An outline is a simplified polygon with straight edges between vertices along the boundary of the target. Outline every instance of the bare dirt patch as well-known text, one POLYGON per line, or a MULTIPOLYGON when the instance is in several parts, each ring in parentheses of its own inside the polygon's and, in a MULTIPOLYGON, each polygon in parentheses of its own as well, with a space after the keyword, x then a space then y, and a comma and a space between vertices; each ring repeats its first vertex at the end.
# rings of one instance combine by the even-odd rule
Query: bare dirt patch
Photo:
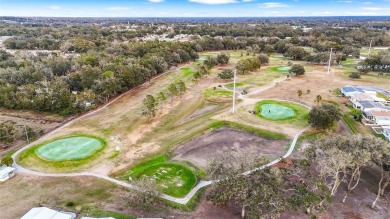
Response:
POLYGON ((227 127, 208 132, 178 146, 175 152, 174 160, 185 160, 190 162, 201 168, 206 168, 214 158, 224 151, 238 151, 243 149, 252 151, 260 156, 264 155, 272 158, 281 156, 284 152, 285 147, 288 145, 288 141, 282 140, 269 140, 252 133, 227 127))

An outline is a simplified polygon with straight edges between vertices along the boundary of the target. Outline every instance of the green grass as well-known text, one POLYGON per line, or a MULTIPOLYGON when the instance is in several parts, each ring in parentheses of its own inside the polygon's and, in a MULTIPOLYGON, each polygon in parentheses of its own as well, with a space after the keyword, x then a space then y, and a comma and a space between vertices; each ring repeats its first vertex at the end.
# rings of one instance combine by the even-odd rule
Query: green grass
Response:
POLYGON ((197 182, 197 178, 193 171, 189 168, 181 163, 173 162, 168 162, 168 156, 162 155, 145 162, 141 163, 130 170, 119 176, 119 178, 123 180, 128 180, 130 176, 133 179, 138 179, 142 177, 148 177, 156 180, 157 184, 161 186, 162 191, 166 194, 176 197, 183 197, 195 186, 197 182))
POLYGON ((76 137, 71 137, 60 139, 53 141, 41 146, 35 150, 35 153, 42 159, 50 161, 80 160, 88 157, 94 153, 102 148, 104 144, 104 142, 94 138, 81 136, 74 136, 76 137))
POLYGON ((287 107, 277 104, 262 104, 260 108, 261 110, 260 114, 262 118, 265 118, 271 120, 280 120, 287 119, 291 118, 295 116, 295 111, 291 108, 287 107))
POLYGON ((267 139, 279 140, 283 140, 288 139, 288 136, 282 133, 273 132, 268 130, 256 128, 251 126, 241 124, 229 121, 215 121, 217 122, 213 122, 210 126, 211 129, 216 129, 221 128, 226 126, 239 129, 257 134, 258 135, 267 139))
POLYGON ((202 198, 204 195, 206 188, 207 187, 203 187, 192 197, 186 205, 184 205, 173 202, 167 200, 163 200, 165 204, 172 208, 187 212, 190 212, 196 209, 196 208, 202 199, 202 198))
POLYGON ((120 213, 109 211, 105 211, 98 208, 92 207, 88 207, 87 210, 83 210, 89 212, 82 215, 84 216, 93 217, 99 217, 97 218, 104 217, 112 217, 116 219, 136 219, 137 217, 127 215, 120 213))
POLYGON ((269 70, 274 72, 285 73, 289 71, 290 67, 288 66, 274 66, 276 67, 272 67, 268 68, 269 70))
POLYGON ((359 133, 358 128, 356 126, 356 121, 350 118, 351 117, 347 114, 343 115, 343 120, 347 125, 352 132, 352 133, 356 134, 359 133))
POLYGON ((382 93, 379 92, 378 91, 376 96, 380 98, 382 98, 388 101, 390 100, 390 97, 382 93))
MULTIPOLYGON (((231 83, 224 86, 227 88, 232 89, 234 87, 234 83, 231 83)), ((240 87, 245 85, 242 83, 236 82, 236 87, 240 87)))
POLYGON ((98 137, 94 136, 81 134, 66 136, 60 137, 50 140, 40 143, 42 144, 35 145, 29 148, 22 152, 16 159, 19 164, 26 167, 43 169, 51 171, 55 170, 56 172, 60 171, 65 172, 70 172, 78 169, 82 166, 92 161, 97 159, 98 157, 102 155, 103 150, 107 144, 104 140, 98 137), (88 157, 83 159, 73 160, 55 161, 51 161, 42 159, 36 154, 36 150, 42 146, 54 141, 69 137, 88 137, 98 139, 103 144, 101 148, 97 151, 88 157))
POLYGON ((214 90, 208 89, 204 91, 204 94, 206 98, 209 98, 217 96, 218 97, 232 97, 232 93, 231 91, 221 90, 214 90))
POLYGON ((186 77, 193 75, 194 73, 194 71, 189 67, 184 67, 180 69, 183 73, 184 74, 181 76, 186 77))
POLYGON ((268 100, 264 100, 257 103, 256 108, 257 113, 258 117, 262 118, 263 119, 270 120, 266 117, 265 117, 260 113, 263 105, 268 104, 274 104, 284 106, 290 108, 294 111, 295 115, 294 117, 288 117, 284 119, 274 120, 271 121, 280 122, 286 122, 290 123, 293 122, 297 122, 302 125, 307 125, 307 119, 309 111, 306 107, 294 103, 282 101, 268 100))

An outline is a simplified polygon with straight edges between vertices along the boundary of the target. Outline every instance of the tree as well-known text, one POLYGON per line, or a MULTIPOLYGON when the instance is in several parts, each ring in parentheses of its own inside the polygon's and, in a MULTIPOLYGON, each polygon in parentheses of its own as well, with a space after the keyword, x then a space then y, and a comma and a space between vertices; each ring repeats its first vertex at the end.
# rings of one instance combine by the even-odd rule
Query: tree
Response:
POLYGON ((318 105, 321 103, 322 97, 321 95, 317 95, 316 97, 316 101, 318 105))
POLYGON ((380 169, 381 173, 379 182, 378 183, 378 187, 377 194, 375 199, 371 205, 371 208, 374 208, 376 204, 380 197, 384 195, 385 190, 390 184, 390 144, 382 142, 382 144, 378 145, 377 146, 375 152, 372 157, 374 163, 377 164, 380 169))
POLYGON ((218 75, 218 77, 220 77, 222 79, 232 79, 234 76, 234 71, 231 69, 225 69, 221 71, 218 75))
POLYGON ((310 94, 311 90, 309 89, 308 88, 306 93, 309 94, 310 94))
POLYGON ((242 218, 246 217, 250 218, 275 217, 285 210, 285 202, 281 195, 281 191, 280 188, 283 183, 281 170, 274 168, 267 167, 267 168, 245 175, 242 172, 249 169, 256 164, 260 166, 266 163, 267 159, 263 159, 256 161, 253 153, 249 153, 249 151, 243 151, 230 154, 226 153, 213 161, 210 165, 208 172, 212 178, 221 179, 216 183, 214 184, 208 198, 212 203, 218 206, 222 206, 231 201, 241 207, 241 214, 242 218))
POLYGON ((146 177, 141 177, 140 179, 132 181, 131 184, 135 186, 136 188, 137 189, 132 190, 130 194, 126 197, 126 200, 131 207, 137 208, 144 211, 147 211, 151 209, 156 208, 162 205, 162 201, 161 201, 160 197, 162 194, 161 188, 150 178, 146 177))
POLYGON ((0 167, 2 165, 8 166, 12 166, 12 165, 14 161, 12 157, 6 156, 2 158, 0 163, 0 167))
POLYGON ((304 48, 300 47, 293 46, 293 47, 288 48, 288 49, 285 55, 289 56, 290 57, 294 60, 302 60, 304 57, 308 55, 308 54, 305 50, 304 48))
POLYGON ((352 72, 351 75, 350 73, 348 77, 354 79, 360 79, 361 77, 361 75, 357 72, 352 72))
POLYGON ((168 89, 170 93, 172 96, 176 96, 179 95, 179 92, 175 84, 173 83, 169 85, 168 89))
POLYGON ((296 65, 292 65, 290 71, 289 69, 289 73, 291 73, 297 75, 303 75, 305 74, 305 70, 303 66, 299 64, 294 64, 296 65))
POLYGON ((162 101, 166 100, 166 97, 164 92, 159 92, 157 95, 157 99, 160 101, 162 101))
POLYGON ((337 108, 334 105, 330 104, 323 104, 323 105, 315 107, 313 107, 309 113, 308 120, 312 127, 319 129, 326 129, 332 126, 334 122, 339 120, 341 116, 341 114, 337 108))
POLYGON ((143 99, 143 103, 144 107, 142 113, 142 115, 147 116, 154 117, 155 115, 156 110, 157 102, 153 96, 152 95, 148 95, 143 99))
POLYGON ((298 90, 297 92, 299 99, 301 97, 303 93, 302 90, 298 90))
POLYGON ((185 84, 181 79, 177 84, 178 90, 181 96, 184 92, 186 92, 187 89, 185 84))
POLYGON ((261 64, 266 65, 269 63, 269 58, 267 54, 262 53, 258 55, 258 59, 260 60, 261 64))

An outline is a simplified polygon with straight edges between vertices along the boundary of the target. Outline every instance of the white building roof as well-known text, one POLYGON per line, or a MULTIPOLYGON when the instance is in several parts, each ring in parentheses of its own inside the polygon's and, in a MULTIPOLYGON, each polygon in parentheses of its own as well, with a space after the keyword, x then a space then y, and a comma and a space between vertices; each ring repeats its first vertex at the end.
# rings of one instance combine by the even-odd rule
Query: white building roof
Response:
POLYGON ((72 215, 60 212, 44 207, 36 207, 38 208, 33 208, 23 216, 22 215, 21 219, 73 219, 72 215))
POLYGON ((0 167, 0 176, 6 175, 14 171, 16 169, 12 167, 4 166, 6 167, 0 167))

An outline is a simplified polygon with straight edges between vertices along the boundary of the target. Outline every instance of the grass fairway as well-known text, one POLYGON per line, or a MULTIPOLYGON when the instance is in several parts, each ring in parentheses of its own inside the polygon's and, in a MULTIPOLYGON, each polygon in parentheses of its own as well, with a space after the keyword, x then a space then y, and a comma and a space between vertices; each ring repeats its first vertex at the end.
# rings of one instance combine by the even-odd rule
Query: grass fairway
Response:
POLYGON ((277 72, 287 72, 292 68, 289 66, 277 66, 275 67, 268 68, 272 71, 277 72))
POLYGON ((277 122, 282 122, 295 123, 304 126, 308 125, 307 119, 309 110, 305 107, 301 105, 289 102, 282 101, 268 100, 264 100, 259 102, 258 102, 256 106, 257 114, 260 118, 277 122))
POLYGON ((262 117, 267 119, 274 120, 281 120, 291 118, 295 116, 295 113, 293 109, 289 107, 287 107, 277 104, 264 104, 262 105, 261 106, 261 111, 260 113, 262 117))
POLYGON ((56 140, 37 148, 36 153, 40 158, 51 161, 79 160, 86 158, 90 156, 94 153, 99 150, 103 147, 104 143, 99 140, 94 138, 81 136, 72 137, 56 140))
POLYGON ((140 164, 120 176, 121 180, 128 180, 130 176, 133 179, 138 179, 142 177, 148 177, 155 180, 165 194, 170 195, 176 197, 184 197, 195 186, 197 182, 197 178, 193 171, 183 165, 178 163, 168 162, 167 156, 163 155, 164 156, 159 156, 149 161, 140 164))
MULTIPOLYGON (((234 83, 230 83, 230 84, 225 85, 225 87, 230 89, 234 88, 234 83)), ((236 87, 240 87, 245 85, 242 83, 236 82, 236 87)))

